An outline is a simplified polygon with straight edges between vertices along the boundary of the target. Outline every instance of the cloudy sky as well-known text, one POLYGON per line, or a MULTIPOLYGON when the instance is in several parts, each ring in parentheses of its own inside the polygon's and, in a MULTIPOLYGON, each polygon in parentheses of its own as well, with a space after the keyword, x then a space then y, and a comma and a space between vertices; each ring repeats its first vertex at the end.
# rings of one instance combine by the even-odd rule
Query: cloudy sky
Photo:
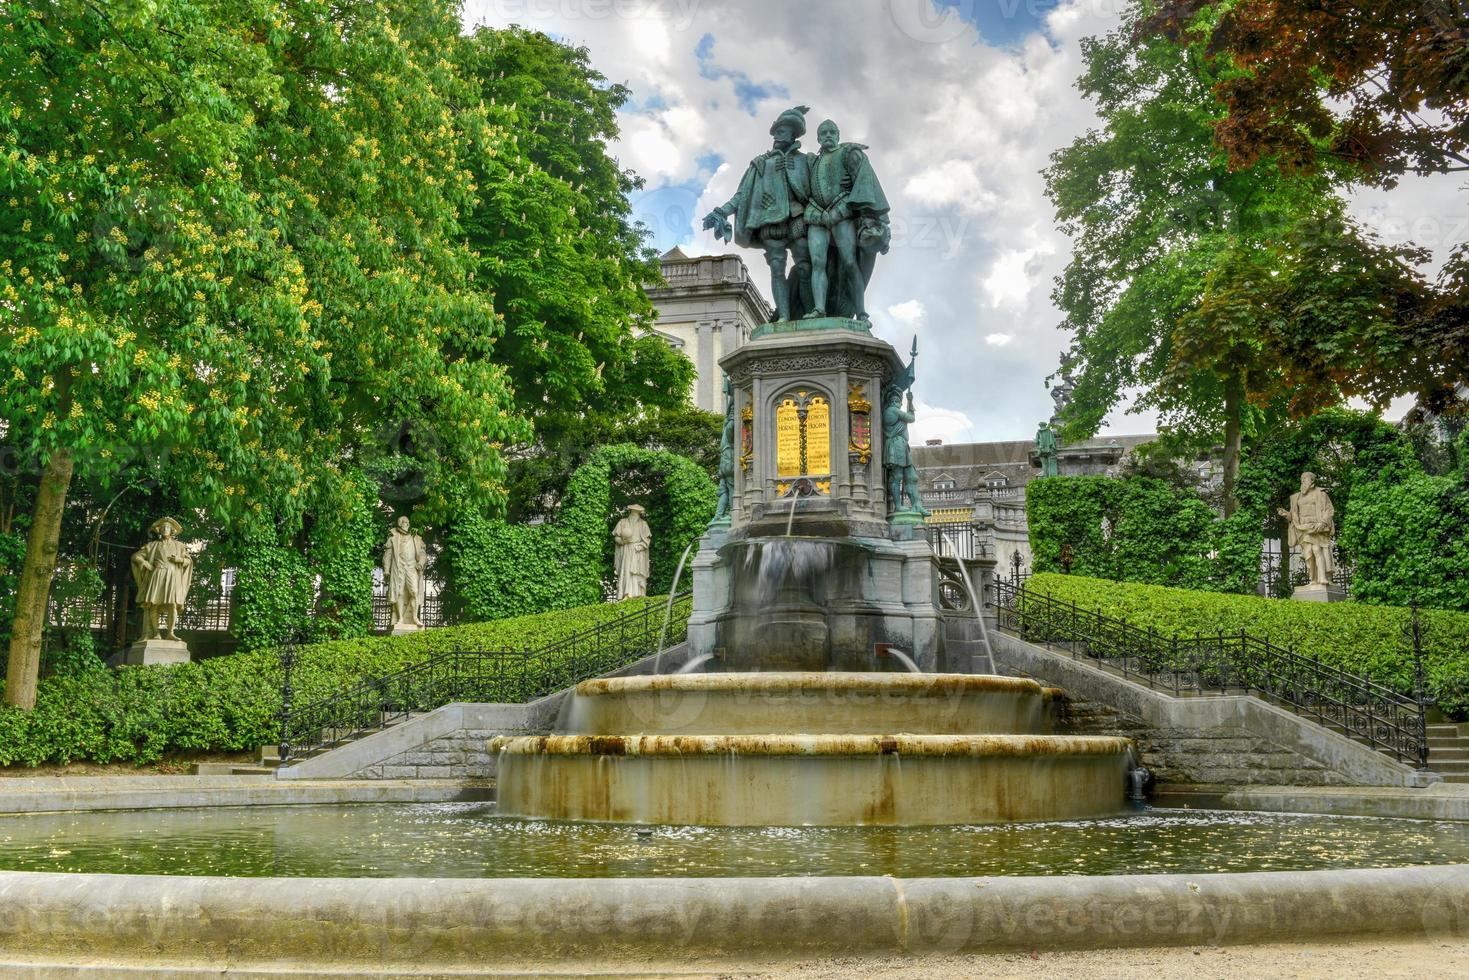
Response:
MULTIPOLYGON (((919 342, 918 435, 954 441, 1029 438, 1053 409, 1044 383, 1066 342, 1049 298, 1052 281, 1070 258, 1069 242, 1056 231, 1039 172, 1051 154, 1097 121, 1073 86, 1082 69, 1080 39, 1115 28, 1123 0, 466 0, 466 25, 526 25, 588 48, 602 73, 632 89, 615 155, 647 181, 632 203, 662 251, 677 244, 690 254, 736 251, 698 228, 700 217, 729 198, 750 158, 768 148, 770 122, 795 103, 811 105, 807 148, 813 148, 816 123, 829 116, 841 125, 843 139, 866 143, 893 210, 894 248, 878 265, 868 297, 875 332, 906 352, 915 333, 919 342)), ((1411 239, 1445 256, 1454 242, 1469 238, 1469 206, 1452 181, 1440 180, 1360 196, 1357 212, 1394 240, 1411 239)), ((1116 434, 1152 431, 1153 419, 1117 411, 1103 431, 1116 434)), ((757 252, 743 254, 768 297, 768 277, 757 252)))

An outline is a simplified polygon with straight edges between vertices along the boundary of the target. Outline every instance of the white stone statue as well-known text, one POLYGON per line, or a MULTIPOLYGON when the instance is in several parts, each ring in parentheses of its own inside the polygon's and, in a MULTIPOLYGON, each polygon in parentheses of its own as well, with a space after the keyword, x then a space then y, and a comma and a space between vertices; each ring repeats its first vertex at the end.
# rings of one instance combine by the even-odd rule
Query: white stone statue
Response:
POLYGON ((1311 586, 1328 587, 1332 584, 1332 575, 1334 568, 1334 506, 1328 494, 1315 484, 1314 474, 1308 471, 1302 474, 1300 491, 1290 497, 1289 509, 1278 509, 1278 513, 1289 520, 1289 546, 1300 550, 1305 561, 1311 586))
POLYGON ((143 641, 161 639, 180 641, 174 627, 186 601, 192 578, 192 560, 185 545, 177 537, 183 528, 172 517, 163 517, 153 523, 148 530, 158 536, 132 555, 131 565, 137 590, 136 602, 144 611, 142 633, 143 641), (164 623, 163 631, 159 631, 160 616, 164 623))
POLYGON ((627 509, 627 515, 618 522, 613 530, 617 584, 616 596, 618 601, 628 598, 646 596, 650 565, 651 529, 643 518, 645 507, 633 503, 627 509))
POLYGON ((427 554, 423 539, 411 531, 408 517, 402 516, 391 530, 384 546, 382 562, 392 614, 392 629, 395 633, 412 631, 424 628, 419 614, 423 603, 427 554))

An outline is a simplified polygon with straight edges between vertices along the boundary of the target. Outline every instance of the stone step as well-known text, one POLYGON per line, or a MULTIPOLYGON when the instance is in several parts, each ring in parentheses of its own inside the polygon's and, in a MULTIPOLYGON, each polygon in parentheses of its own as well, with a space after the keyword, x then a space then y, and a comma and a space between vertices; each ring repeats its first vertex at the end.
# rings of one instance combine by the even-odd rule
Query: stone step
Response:
POLYGON ((1447 775, 1451 773, 1469 775, 1469 759, 1455 760, 1442 760, 1434 758, 1430 752, 1429 766, 1433 769, 1447 775))
POLYGON ((1430 750, 1429 757, 1436 763, 1440 761, 1455 761, 1462 760, 1469 761, 1469 747, 1443 747, 1430 742, 1430 750))
POLYGON ((1427 732, 1430 738, 1441 737, 1449 737, 1453 738, 1466 737, 1466 729, 1469 729, 1469 724, 1447 723, 1434 723, 1427 725, 1427 732))
POLYGON ((1449 783, 1462 784, 1469 783, 1469 773, 1442 773, 1444 782, 1449 783))

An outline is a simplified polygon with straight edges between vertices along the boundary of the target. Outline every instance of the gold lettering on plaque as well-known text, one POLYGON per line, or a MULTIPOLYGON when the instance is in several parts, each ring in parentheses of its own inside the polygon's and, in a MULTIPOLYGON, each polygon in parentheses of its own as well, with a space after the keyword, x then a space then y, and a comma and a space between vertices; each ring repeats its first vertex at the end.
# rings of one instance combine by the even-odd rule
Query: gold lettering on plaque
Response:
POLYGON ((776 408, 776 419, 777 477, 823 476, 831 473, 831 411, 829 402, 824 396, 806 391, 796 391, 781 399, 776 408))
POLYGON ((807 465, 803 475, 823 475, 831 473, 830 444, 830 407, 824 396, 812 396, 807 413, 805 437, 807 465))
POLYGON ((802 422, 796 396, 789 396, 782 399, 776 409, 776 427, 777 459, 776 476, 781 477, 805 475, 801 465, 801 438, 802 422))

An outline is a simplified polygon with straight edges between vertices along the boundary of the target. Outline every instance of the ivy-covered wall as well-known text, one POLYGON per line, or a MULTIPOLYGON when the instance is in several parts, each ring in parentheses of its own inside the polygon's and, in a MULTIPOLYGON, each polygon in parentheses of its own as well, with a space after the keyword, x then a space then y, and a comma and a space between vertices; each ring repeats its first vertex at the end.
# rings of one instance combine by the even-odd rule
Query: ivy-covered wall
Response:
MULTIPOLYGON (((1340 526, 1340 544, 1355 557, 1353 597, 1365 601, 1469 611, 1469 466, 1461 462, 1459 469, 1441 477, 1419 472, 1385 477, 1361 484, 1354 492, 1350 511, 1340 526)), ((1457 457, 1462 461, 1469 450, 1469 434, 1462 436, 1457 457)))
POLYGON ((260 529, 241 534, 233 546, 237 571, 231 628, 242 651, 275 647, 294 632, 313 642, 367 636, 372 630, 372 581, 378 548, 386 535, 386 522, 380 510, 376 487, 361 473, 352 473, 344 481, 345 491, 334 500, 334 510, 309 514, 304 549, 295 542, 279 541, 260 529))
POLYGON ((1215 588, 1216 569, 1209 555, 1216 521, 1212 509, 1195 493, 1149 477, 1118 479, 1097 476, 1041 478, 1026 485, 1026 504, 1034 569, 1038 572, 1062 572, 1062 547, 1070 544, 1071 573, 1115 580, 1175 585, 1195 589, 1215 588))
POLYGON ((701 467, 680 455, 622 443, 597 450, 572 476, 556 519, 535 525, 514 524, 481 516, 471 516, 456 523, 447 533, 443 557, 447 564, 450 602, 469 620, 489 620, 599 602, 612 569, 611 528, 628 503, 643 503, 652 532, 649 594, 668 592, 681 551, 701 534, 714 514, 717 495, 715 484, 701 467))

